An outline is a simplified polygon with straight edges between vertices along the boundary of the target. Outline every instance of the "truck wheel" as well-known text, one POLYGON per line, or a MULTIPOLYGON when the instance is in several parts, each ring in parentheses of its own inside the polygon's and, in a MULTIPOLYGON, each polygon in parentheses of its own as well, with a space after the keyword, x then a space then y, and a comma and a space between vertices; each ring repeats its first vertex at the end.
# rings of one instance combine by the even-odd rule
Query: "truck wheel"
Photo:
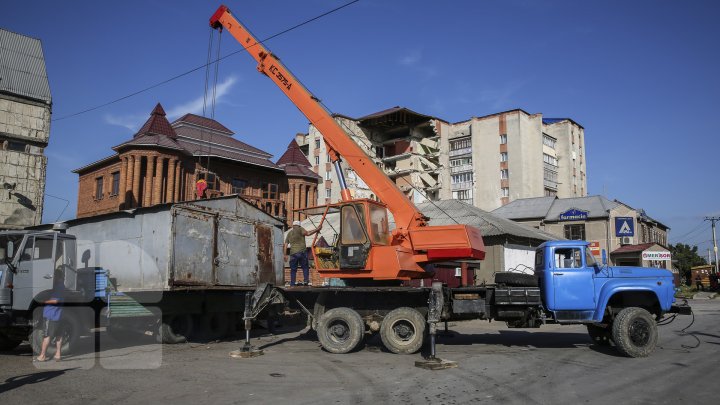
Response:
POLYGON ((637 307, 630 307, 621 310, 615 319, 613 324, 612 333, 613 339, 619 351, 623 354, 630 357, 646 357, 655 349, 658 337, 657 326, 654 318, 647 310, 637 307))
POLYGON ((528 274, 521 273, 507 272, 499 272, 495 274, 495 284, 505 284, 506 286, 527 287, 538 287, 538 280, 536 276, 528 274))
POLYGON ((421 347, 423 343, 425 334, 426 324, 425 318, 415 309, 406 307, 402 307, 393 310, 384 317, 380 329, 381 340, 387 349, 396 354, 412 354, 418 351, 421 347))
MULTIPOLYGON (((71 354, 76 347, 81 335, 82 323, 74 316, 66 314, 61 317, 60 331, 60 335, 62 339, 61 351, 61 355, 71 354)), ((44 332, 42 323, 38 322, 31 333, 30 342, 33 349, 36 355, 40 353, 43 339, 44 339, 44 332)), ((55 342, 51 341, 46 352, 46 356, 50 357, 54 356, 57 348, 55 342)))
POLYGON ((230 319, 229 314, 225 313, 213 312, 215 313, 205 313, 200 316, 200 330, 198 330, 198 336, 201 340, 210 341, 218 340, 227 336, 230 328, 230 319))
POLYGON ((320 318, 317 324, 317 332, 319 340, 324 349, 331 353, 338 354, 348 353, 357 347, 363 337, 364 331, 364 324, 359 314, 350 308, 342 307, 332 309, 324 313, 320 318))
POLYGON ((21 340, 11 339, 9 338, 5 335, 0 333, 0 351, 10 351, 14 349, 18 346, 19 346, 22 341, 21 340))
POLYGON ((162 343, 170 344, 174 344, 186 342, 193 329, 193 322, 192 317, 188 314, 183 315, 175 315, 164 318, 160 328, 160 338, 162 343))
POLYGON ((594 344, 601 346, 610 346, 612 339, 612 330, 608 327, 604 327, 593 324, 588 324, 587 327, 588 333, 590 337, 594 344))

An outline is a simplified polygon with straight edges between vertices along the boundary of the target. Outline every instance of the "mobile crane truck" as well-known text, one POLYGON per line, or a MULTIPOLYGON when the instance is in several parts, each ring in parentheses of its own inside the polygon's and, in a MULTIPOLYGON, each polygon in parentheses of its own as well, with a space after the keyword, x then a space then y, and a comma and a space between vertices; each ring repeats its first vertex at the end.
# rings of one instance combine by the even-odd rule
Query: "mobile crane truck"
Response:
POLYGON ((337 123, 316 97, 305 88, 282 63, 235 18, 226 6, 220 6, 210 19, 211 28, 228 31, 258 63, 257 69, 272 80, 322 134, 341 186, 341 201, 314 209, 322 214, 321 227, 329 215, 340 215, 340 226, 331 246, 319 246, 317 234, 312 245, 315 267, 322 277, 345 279, 347 287, 294 288, 282 289, 266 284, 260 285, 253 295, 246 295, 246 328, 263 307, 280 302, 294 301, 306 312, 323 348, 332 353, 347 353, 356 348, 366 332, 379 332, 384 345, 390 352, 408 354, 417 352, 423 344, 429 328, 431 359, 435 354, 435 334, 439 321, 488 318, 503 321, 511 327, 539 327, 542 323, 586 324, 591 338, 598 344, 614 343, 620 352, 631 357, 647 356, 655 347, 658 336, 656 323, 668 313, 690 313, 688 305, 674 305, 673 275, 667 270, 608 266, 597 264, 585 241, 547 241, 536 250, 535 275, 497 273, 496 285, 449 288, 435 282, 430 288, 401 287, 399 281, 429 276, 433 263, 485 258, 484 246, 479 229, 464 225, 434 226, 337 123), (342 159, 361 177, 381 202, 365 199, 353 199, 346 185, 340 163, 342 159), (397 227, 389 229, 388 210, 392 213, 397 227))

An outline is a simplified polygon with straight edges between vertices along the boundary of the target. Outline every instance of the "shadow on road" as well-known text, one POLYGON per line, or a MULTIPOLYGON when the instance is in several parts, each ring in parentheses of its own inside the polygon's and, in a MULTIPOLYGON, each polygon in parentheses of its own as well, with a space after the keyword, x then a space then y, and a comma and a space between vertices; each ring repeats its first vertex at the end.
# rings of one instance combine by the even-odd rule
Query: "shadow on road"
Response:
POLYGON ((531 332, 523 330, 501 330, 497 333, 477 334, 462 334, 453 332, 448 336, 443 336, 439 335, 437 340, 438 344, 451 346, 456 345, 468 345, 475 344, 494 345, 510 347, 515 346, 531 346, 539 348, 570 348, 579 345, 587 345, 592 343, 587 333, 537 332, 531 332))
POLYGON ((76 368, 69 368, 67 369, 46 371, 12 377, 8 378, 2 383, 0 383, 0 394, 7 392, 25 385, 32 384, 41 383, 62 375, 66 372, 76 368))

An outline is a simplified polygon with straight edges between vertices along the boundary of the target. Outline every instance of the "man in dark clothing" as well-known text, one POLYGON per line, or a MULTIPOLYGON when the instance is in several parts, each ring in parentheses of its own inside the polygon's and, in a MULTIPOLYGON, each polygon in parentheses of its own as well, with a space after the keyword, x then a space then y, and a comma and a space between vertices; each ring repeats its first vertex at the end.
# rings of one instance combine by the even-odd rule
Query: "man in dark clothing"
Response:
POLYGON ((53 289, 49 300, 44 301, 43 315, 44 331, 44 337, 41 346, 41 351, 36 359, 41 362, 49 360, 46 354, 47 350, 52 339, 55 339, 56 349, 54 360, 61 361, 61 354, 62 338, 60 325, 60 321, 62 313, 62 303, 64 292, 64 276, 62 271, 56 270, 54 276, 53 289))
MULTIPOLYGON (((291 279, 290 283, 291 287, 296 285, 296 276, 298 264, 303 268, 304 285, 309 285, 309 266, 305 241, 305 237, 312 235, 320 231, 321 227, 309 232, 302 228, 300 221, 294 221, 293 226, 286 236, 285 243, 289 250, 289 262, 291 279)), ((285 258, 287 259, 287 254, 285 258)))

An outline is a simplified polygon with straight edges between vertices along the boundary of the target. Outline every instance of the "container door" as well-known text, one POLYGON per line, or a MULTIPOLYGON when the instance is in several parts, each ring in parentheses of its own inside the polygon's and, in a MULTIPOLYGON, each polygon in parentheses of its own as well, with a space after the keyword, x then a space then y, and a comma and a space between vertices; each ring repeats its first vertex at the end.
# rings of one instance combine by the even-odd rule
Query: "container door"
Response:
POLYGON ((215 268, 216 248, 214 244, 215 236, 216 216, 192 210, 177 209, 174 216, 173 267, 173 285, 212 285, 216 283, 215 268))
POLYGON ((277 284, 273 263, 273 235, 271 227, 264 225, 258 224, 255 226, 257 241, 257 283, 268 283, 277 284))
POLYGON ((556 248, 554 251, 554 259, 552 275, 555 304, 553 310, 591 310, 595 308, 594 279, 595 270, 584 265, 582 253, 582 249, 578 248, 556 248))
POLYGON ((217 252, 218 250, 216 272, 218 284, 232 286, 251 286, 256 284, 255 270, 257 259, 253 253, 256 249, 256 243, 253 230, 253 224, 245 222, 233 217, 220 217, 218 223, 217 252))

